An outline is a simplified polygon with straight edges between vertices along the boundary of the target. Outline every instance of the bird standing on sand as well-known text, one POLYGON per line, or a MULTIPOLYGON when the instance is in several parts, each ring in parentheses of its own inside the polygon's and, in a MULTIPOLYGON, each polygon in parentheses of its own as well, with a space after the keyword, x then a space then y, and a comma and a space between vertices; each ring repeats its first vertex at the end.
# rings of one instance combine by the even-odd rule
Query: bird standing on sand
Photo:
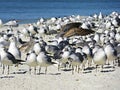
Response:
POLYGON ((107 58, 106 54, 103 48, 102 47, 100 48, 94 53, 93 60, 96 65, 96 70, 97 72, 97 67, 98 65, 102 65, 102 69, 104 64, 105 65, 107 58))
POLYGON ((17 46, 17 41, 16 37, 12 36, 11 38, 10 36, 10 44, 8 49, 8 53, 9 52, 13 55, 15 55, 13 56, 17 59, 21 59, 21 53, 17 46))
POLYGON ((74 53, 70 54, 70 55, 68 59, 69 60, 71 65, 72 65, 72 74, 74 74, 73 70, 74 72, 74 65, 76 68, 76 70, 79 74, 80 69, 80 65, 81 65, 84 59, 82 55, 79 53, 74 53))
POLYGON ((12 66, 14 64, 18 64, 22 62, 24 62, 24 61, 17 59, 9 52, 7 50, 6 51, 4 47, 0 47, 1 54, 0 52, 1 56, 1 64, 3 64, 3 69, 2 74, 4 74, 5 66, 6 64, 8 67, 8 75, 9 73, 9 66, 12 66))
POLYGON ((89 46, 90 45, 86 45, 82 48, 82 52, 86 54, 87 55, 88 63, 88 67, 90 67, 91 66, 93 57, 92 50, 89 46))
POLYGON ((28 29, 31 34, 34 35, 37 33, 38 33, 37 29, 38 31, 37 27, 33 26, 35 25, 29 24, 28 27, 29 25, 28 29))
POLYGON ((106 57, 107 55, 108 66, 111 60, 112 62, 113 60, 113 68, 114 66, 114 62, 117 57, 117 52, 114 47, 110 42, 107 42, 104 48, 105 49, 106 57))
POLYGON ((27 53, 26 59, 26 63, 29 67, 29 72, 31 75, 31 67, 34 67, 34 74, 36 74, 36 66, 38 65, 37 62, 37 57, 34 51, 33 51, 29 53, 27 53))
POLYGON ((46 52, 40 52, 37 57, 37 61, 39 66, 39 73, 40 75, 41 67, 46 67, 45 72, 46 75, 47 71, 47 67, 56 63, 52 62, 51 58, 49 58, 51 57, 46 54, 44 53, 46 52))

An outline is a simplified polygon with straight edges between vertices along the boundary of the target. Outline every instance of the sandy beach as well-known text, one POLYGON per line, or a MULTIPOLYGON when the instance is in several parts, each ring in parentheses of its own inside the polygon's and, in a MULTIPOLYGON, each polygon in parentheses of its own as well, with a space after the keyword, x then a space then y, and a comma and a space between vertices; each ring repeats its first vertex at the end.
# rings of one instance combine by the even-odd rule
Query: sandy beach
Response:
MULTIPOLYGON (((89 90, 119 90, 120 88, 120 66, 119 68, 116 62, 116 65, 114 69, 113 69, 111 65, 108 68, 106 64, 104 67, 104 72, 103 72, 98 71, 97 73, 94 64, 92 66, 95 68, 90 70, 80 71, 79 73, 75 72, 74 71, 74 75, 70 69, 66 70, 67 69, 62 69, 58 71, 58 66, 57 64, 49 66, 48 69, 47 74, 44 73, 45 68, 43 67, 42 66, 41 72, 42 73, 38 74, 38 66, 37 69, 37 75, 34 75, 33 71, 33 69, 31 74, 28 73, 29 69, 28 65, 21 65, 20 64, 19 69, 17 67, 13 66, 10 67, 10 75, 6 74, 7 72, 7 68, 5 68, 5 74, 2 74, 2 64, 0 67, 0 90, 51 90, 89 90)), ((25 27, 28 27, 28 24, 21 24, 17 27, 13 27, 13 32, 20 31, 25 27)), ((54 39, 56 34, 54 35, 47 35, 44 37, 43 38, 46 42, 52 39, 54 39)), ((0 29, 1 33, 3 31, 5 31, 8 29, 8 26, 1 26, 0 29)), ((25 53, 22 53, 22 57, 23 61, 25 59, 24 54, 25 53)), ((25 40, 23 37, 22 40, 25 40)), ((99 31, 97 32, 101 32, 103 31, 99 31)), ((96 20, 95 22, 97 23, 96 20)), ((120 28, 119 26, 118 28, 120 28)), ((100 28, 99 30, 101 30, 100 28)), ((99 67, 98 69, 100 69, 99 67)))
MULTIPOLYGON (((72 75, 71 71, 59 71, 58 72, 57 67, 51 66, 48 69, 48 73, 46 75, 41 73, 40 75, 33 75, 35 74, 30 75, 29 73, 23 73, 26 71, 18 71, 21 73, 16 74, 4 75, 0 75, 0 84, 1 90, 35 90, 40 90, 38 89, 45 90, 50 90, 48 89, 57 90, 76 90, 88 90, 86 89, 93 90, 112 90, 119 90, 120 86, 120 70, 119 72, 120 68, 119 67, 115 67, 115 71, 110 71, 102 73, 101 72, 97 72, 97 73, 94 71, 87 73, 74 73, 76 74, 72 75)), ((21 68, 25 69, 27 72, 28 67, 24 66, 21 66, 21 68)), ((44 69, 43 67, 42 72, 44 69)))

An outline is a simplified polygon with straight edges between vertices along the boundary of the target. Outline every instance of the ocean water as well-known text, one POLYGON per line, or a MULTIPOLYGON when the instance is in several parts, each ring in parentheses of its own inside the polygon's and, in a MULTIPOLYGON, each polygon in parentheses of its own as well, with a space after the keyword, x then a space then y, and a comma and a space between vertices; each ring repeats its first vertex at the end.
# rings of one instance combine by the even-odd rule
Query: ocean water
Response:
POLYGON ((109 14, 114 11, 120 12, 120 0, 0 0, 0 19, 4 20, 17 19, 28 21, 36 20, 42 17, 45 18, 56 17, 60 17, 72 15, 79 15, 83 16, 93 15, 94 13, 99 14, 99 12, 101 12, 106 15, 109 14))

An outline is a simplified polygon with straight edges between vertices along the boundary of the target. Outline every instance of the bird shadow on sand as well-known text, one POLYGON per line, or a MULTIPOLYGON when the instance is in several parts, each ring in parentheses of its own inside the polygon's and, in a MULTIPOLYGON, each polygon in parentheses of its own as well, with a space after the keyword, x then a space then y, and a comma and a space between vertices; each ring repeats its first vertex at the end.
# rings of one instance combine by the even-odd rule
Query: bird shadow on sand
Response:
POLYGON ((37 73, 37 75, 61 75, 61 73, 45 73, 47 74, 43 73, 37 73))
POLYGON ((74 69, 60 69, 63 71, 72 71, 74 69))
POLYGON ((83 74, 92 73, 92 71, 88 70, 90 71, 84 71, 83 74))
POLYGON ((94 67, 88 67, 83 70, 92 70, 96 68, 94 67))
POLYGON ((13 74, 26 74, 28 72, 26 71, 20 71, 16 72, 11 73, 13 74))
POLYGON ((61 75, 61 73, 49 73, 49 75, 61 75))
POLYGON ((9 75, 3 75, 5 76, 0 76, 0 79, 9 78, 15 78, 15 76, 9 75))
POLYGON ((100 72, 104 73, 113 72, 116 70, 103 70, 100 72))
POLYGON ((47 75, 44 73, 38 73, 35 75, 47 75))

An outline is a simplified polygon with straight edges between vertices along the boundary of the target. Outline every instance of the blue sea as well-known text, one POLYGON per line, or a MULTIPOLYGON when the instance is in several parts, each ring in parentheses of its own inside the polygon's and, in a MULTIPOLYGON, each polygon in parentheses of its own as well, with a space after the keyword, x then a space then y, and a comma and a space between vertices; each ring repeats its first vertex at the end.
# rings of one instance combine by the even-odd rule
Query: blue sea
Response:
POLYGON ((120 0, 0 0, 0 19, 7 21, 8 20, 15 19, 19 19, 25 21, 31 21, 36 20, 42 17, 44 18, 59 17, 67 16, 72 15, 79 15, 84 16, 93 15, 94 13, 99 14, 99 12, 101 12, 106 15, 109 14, 114 11, 120 12, 120 0))

